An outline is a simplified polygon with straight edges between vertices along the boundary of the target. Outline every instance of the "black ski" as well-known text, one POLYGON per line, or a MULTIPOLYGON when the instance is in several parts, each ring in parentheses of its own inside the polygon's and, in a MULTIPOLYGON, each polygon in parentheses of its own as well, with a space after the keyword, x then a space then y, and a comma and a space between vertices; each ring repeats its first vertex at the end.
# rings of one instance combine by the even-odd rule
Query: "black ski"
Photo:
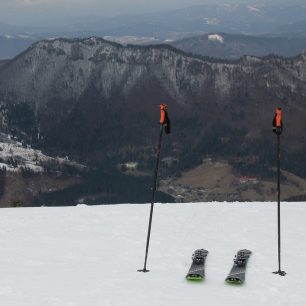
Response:
POLYGON ((225 281, 229 283, 240 284, 244 283, 245 279, 245 275, 247 263, 250 256, 252 252, 250 250, 244 249, 243 250, 239 250, 235 256, 234 260, 234 264, 230 272, 225 281))
POLYGON ((203 280, 205 276, 205 264, 206 258, 208 254, 208 251, 203 249, 199 249, 195 251, 192 256, 192 263, 188 273, 185 277, 189 280, 203 280))

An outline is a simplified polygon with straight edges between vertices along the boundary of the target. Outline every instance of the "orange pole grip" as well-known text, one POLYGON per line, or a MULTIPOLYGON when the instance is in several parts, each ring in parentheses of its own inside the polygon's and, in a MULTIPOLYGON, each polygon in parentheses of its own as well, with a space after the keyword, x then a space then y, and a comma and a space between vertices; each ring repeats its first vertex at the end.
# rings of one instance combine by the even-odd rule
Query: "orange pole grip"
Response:
POLYGON ((166 118, 166 116, 165 112, 167 108, 167 105, 165 104, 160 104, 160 124, 165 124, 166 118))
POLYGON ((276 109, 276 127, 279 128, 281 127, 282 119, 282 113, 281 109, 277 108, 279 109, 276 109))

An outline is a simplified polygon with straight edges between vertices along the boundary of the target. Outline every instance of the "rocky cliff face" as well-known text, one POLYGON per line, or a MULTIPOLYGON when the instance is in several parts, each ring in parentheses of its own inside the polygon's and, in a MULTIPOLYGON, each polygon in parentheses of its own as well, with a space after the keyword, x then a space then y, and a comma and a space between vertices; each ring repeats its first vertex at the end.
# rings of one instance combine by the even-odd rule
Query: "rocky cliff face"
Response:
POLYGON ((42 106, 49 100, 54 98, 78 100, 90 86, 95 86, 102 98, 109 98, 114 94, 128 95, 133 88, 146 78, 156 78, 178 103, 183 103, 189 100, 190 94, 195 95, 200 93, 201 89, 209 87, 222 95, 231 94, 230 89, 240 86, 236 82, 240 73, 246 82, 253 75, 258 75, 263 69, 267 72, 262 75, 263 79, 273 78, 280 82, 288 81, 286 85, 293 87, 295 81, 305 81, 305 54, 293 59, 269 58, 262 59, 247 57, 235 62, 217 62, 207 58, 202 59, 189 56, 179 51, 166 46, 158 46, 140 47, 130 46, 124 47, 95 37, 82 40, 67 40, 61 39, 38 42, 6 66, 0 74, 0 85, 2 95, 9 99, 13 96, 34 104, 38 107, 42 106))
POLYGON ((257 86, 264 82, 267 87, 271 86, 269 80, 273 79, 275 86, 282 85, 287 86, 294 90, 298 83, 305 81, 305 73, 306 65, 305 54, 291 59, 269 57, 261 59, 253 57, 244 57, 238 61, 219 62, 208 58, 196 58, 166 46, 157 46, 141 47, 129 46, 125 47, 94 37, 89 39, 79 40, 68 40, 62 39, 42 41, 35 44, 29 49, 11 62, 0 73, 0 87, 2 96, 9 100, 20 99, 38 107, 44 106, 47 102, 54 98, 77 101, 92 85, 102 97, 107 99, 119 94, 126 96, 145 79, 157 79, 161 86, 179 103, 186 103, 190 100, 190 96, 199 95, 203 89, 213 91, 222 96, 232 94, 231 90, 242 85, 236 82, 243 78, 245 83, 253 82, 252 76, 261 76, 252 86, 257 86))
MULTIPOLYGON (((250 57, 246 56, 236 61, 220 61, 210 58, 195 57, 168 46, 123 46, 93 37, 94 38, 69 40, 63 39, 40 41, 10 62, 0 66, 0 100, 5 107, 22 105, 30 108, 35 124, 28 129, 40 134, 39 145, 48 148, 57 148, 66 152, 77 154, 83 158, 98 158, 107 155, 120 155, 120 159, 137 158, 148 158, 149 153, 144 150, 155 143, 155 125, 158 114, 157 105, 161 102, 168 102, 173 121, 174 131, 167 154, 178 155, 183 159, 190 155, 195 160, 206 154, 216 154, 236 157, 244 152, 248 157, 251 153, 250 145, 255 142, 254 152, 260 151, 259 146, 269 140, 274 107, 283 106, 286 125, 285 137, 291 154, 304 151, 304 146, 301 142, 306 125, 304 118, 305 114, 306 78, 306 53, 290 59, 271 56, 263 58, 250 57)), ((7 120, 22 128, 13 111, 15 120, 7 120)))
POLYGON ((189 57, 173 49, 166 47, 125 47, 95 38, 83 40, 62 40, 42 41, 36 44, 9 64, 1 74, 1 91, 6 98, 19 97, 37 107, 43 106, 49 100, 53 98, 78 100, 91 86, 95 88, 101 97, 107 99, 119 93, 124 96, 128 95, 133 88, 146 79, 157 79, 163 88, 180 103, 186 102, 191 93, 196 93, 214 76, 214 86, 225 93, 229 90, 230 75, 235 67, 233 64, 214 64, 198 59, 189 57))

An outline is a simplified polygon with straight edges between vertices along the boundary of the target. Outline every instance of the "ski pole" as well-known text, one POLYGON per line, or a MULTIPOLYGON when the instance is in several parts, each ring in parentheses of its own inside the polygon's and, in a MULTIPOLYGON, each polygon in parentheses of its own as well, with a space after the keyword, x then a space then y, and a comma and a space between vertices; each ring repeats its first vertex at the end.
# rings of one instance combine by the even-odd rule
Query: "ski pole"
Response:
POLYGON ((149 272, 149 270, 147 270, 147 260, 149 248, 150 239, 153 214, 155 200, 155 196, 157 188, 157 181, 159 165, 161 149, 163 132, 165 126, 165 131, 168 135, 170 132, 170 121, 168 117, 167 110, 167 105, 165 104, 160 104, 160 128, 158 144, 157 148, 156 161, 153 183, 151 202, 150 214, 149 221, 147 236, 146 248, 145 253, 145 258, 144 265, 143 269, 138 270, 138 272, 149 272))
POLYGON ((280 191, 281 193, 280 184, 280 136, 282 132, 283 128, 282 119, 282 110, 281 108, 277 108, 275 112, 275 116, 273 120, 273 132, 276 133, 277 137, 277 201, 278 227, 278 271, 273 272, 274 274, 278 274, 282 276, 286 275, 286 272, 281 270, 281 222, 280 201, 280 191))

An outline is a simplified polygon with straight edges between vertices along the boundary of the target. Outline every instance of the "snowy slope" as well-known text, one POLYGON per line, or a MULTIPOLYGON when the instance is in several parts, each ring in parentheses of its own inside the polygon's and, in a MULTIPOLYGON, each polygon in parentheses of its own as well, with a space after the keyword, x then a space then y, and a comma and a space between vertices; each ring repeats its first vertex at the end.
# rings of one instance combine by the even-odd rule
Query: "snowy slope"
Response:
POLYGON ((149 305, 288 305, 306 305, 306 268, 305 264, 306 252, 306 207, 305 203, 286 203, 282 205, 283 237, 283 267, 288 274, 284 278, 270 273, 277 269, 276 223, 276 203, 197 203, 195 204, 160 204, 155 207, 148 267, 152 271, 146 274, 135 272, 143 266, 145 241, 149 211, 149 205, 84 206, 53 208, 27 208, 1 209, 0 218, 0 305, 11 306, 94 306, 122 305, 126 306, 149 305), (250 248, 253 252, 248 267, 246 282, 243 286, 232 286, 225 284, 224 280, 232 265, 232 257, 239 248, 250 248), (209 250, 206 266, 207 279, 201 283, 188 283, 184 277, 190 265, 192 250, 203 247, 209 250))
POLYGON ((34 149, 29 146, 25 146, 20 142, 15 140, 9 135, 3 134, 5 133, 0 133, 0 168, 4 167, 7 171, 16 172, 20 170, 25 167, 30 169, 34 172, 44 172, 44 164, 53 162, 53 164, 64 165, 72 166, 76 168, 83 169, 87 167, 77 163, 68 159, 68 157, 63 158, 59 157, 54 158, 43 154, 41 150, 34 149), (12 159, 16 164, 12 164, 12 159))

